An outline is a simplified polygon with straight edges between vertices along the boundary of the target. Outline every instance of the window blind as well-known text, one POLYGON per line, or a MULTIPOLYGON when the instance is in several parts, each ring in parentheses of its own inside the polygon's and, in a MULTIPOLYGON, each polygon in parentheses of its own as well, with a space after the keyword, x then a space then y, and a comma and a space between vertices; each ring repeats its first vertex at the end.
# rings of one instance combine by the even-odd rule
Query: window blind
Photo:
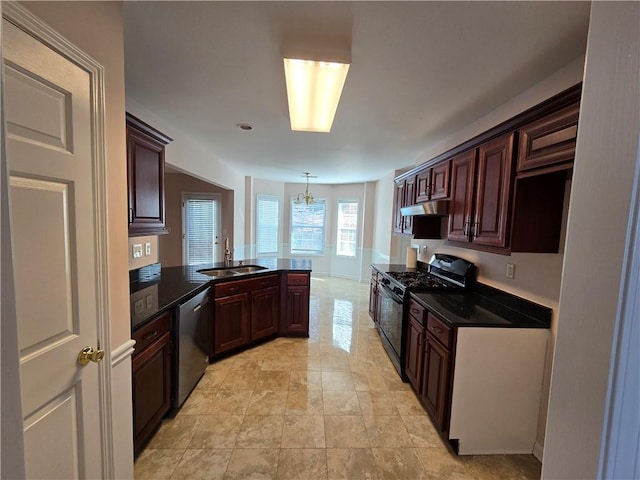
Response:
POLYGON ((257 196, 256 221, 256 254, 263 255, 277 254, 279 241, 278 235, 279 229, 279 214, 280 198, 276 196, 259 194, 257 196))
POLYGON ((215 254, 215 240, 216 234, 215 230, 217 221, 216 216, 217 209, 216 200, 212 198, 203 198, 187 197, 185 201, 185 259, 188 265, 193 265, 205 263, 212 263, 216 261, 215 254))

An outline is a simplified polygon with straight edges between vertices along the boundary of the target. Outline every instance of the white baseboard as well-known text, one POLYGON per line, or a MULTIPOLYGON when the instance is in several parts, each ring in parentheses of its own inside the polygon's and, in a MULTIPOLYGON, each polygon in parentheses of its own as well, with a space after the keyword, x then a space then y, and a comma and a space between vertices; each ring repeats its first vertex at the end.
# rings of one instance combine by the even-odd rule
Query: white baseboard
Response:
POLYGON ((543 458, 543 453, 544 447, 538 443, 537 441, 534 443, 533 454, 541 463, 543 458))

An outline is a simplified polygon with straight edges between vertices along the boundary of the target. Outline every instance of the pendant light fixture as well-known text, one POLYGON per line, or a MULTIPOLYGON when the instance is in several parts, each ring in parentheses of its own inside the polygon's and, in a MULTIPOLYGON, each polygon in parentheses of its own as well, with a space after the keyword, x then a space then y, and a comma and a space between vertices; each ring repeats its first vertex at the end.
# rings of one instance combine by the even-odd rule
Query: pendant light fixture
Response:
POLYGON ((314 197, 309 191, 309 178, 317 178, 316 176, 312 176, 309 172, 304 172, 302 175, 306 177, 306 188, 304 193, 299 193, 293 203, 300 204, 305 203, 303 204, 309 205, 315 203, 314 197))

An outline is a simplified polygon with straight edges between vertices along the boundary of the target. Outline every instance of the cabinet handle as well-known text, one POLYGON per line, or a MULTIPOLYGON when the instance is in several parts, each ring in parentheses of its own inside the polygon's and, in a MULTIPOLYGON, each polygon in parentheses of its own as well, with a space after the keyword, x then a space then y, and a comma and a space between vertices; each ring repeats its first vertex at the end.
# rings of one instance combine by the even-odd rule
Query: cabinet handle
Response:
POLYGON ((434 331, 434 332, 439 334, 443 332, 443 330, 441 328, 437 327, 432 327, 432 331, 434 331))
POLYGON ((201 309, 202 305, 203 304, 199 304, 195 307, 194 307, 193 311, 196 312, 201 309))
POLYGON ((129 208, 129 223, 133 223, 133 221, 134 213, 133 208, 129 208))
POLYGON ((468 230, 469 222, 464 222, 463 227, 463 235, 466 236, 468 235, 468 230))
POLYGON ((418 335, 418 347, 421 347, 423 343, 423 335, 424 334, 420 333, 418 335))
POLYGON ((141 340, 145 340, 143 341, 149 340, 157 336, 158 335, 158 331, 157 330, 148 333, 144 335, 143 336, 141 340))
POLYGON ((411 307, 410 312, 415 314, 419 314, 422 312, 418 309, 416 308, 412 308, 411 307))
POLYGON ((476 237, 478 232, 479 226, 479 222, 475 222, 473 225, 472 232, 471 232, 473 237, 476 237))

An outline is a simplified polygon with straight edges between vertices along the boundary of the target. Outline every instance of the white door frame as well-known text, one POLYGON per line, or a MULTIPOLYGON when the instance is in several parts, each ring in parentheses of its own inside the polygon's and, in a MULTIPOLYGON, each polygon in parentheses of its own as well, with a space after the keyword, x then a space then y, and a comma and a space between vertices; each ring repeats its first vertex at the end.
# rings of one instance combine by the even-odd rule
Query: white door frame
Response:
MULTIPOLYGON (((94 221, 97 280, 96 284, 97 318, 97 330, 101 346, 105 353, 106 360, 95 365, 98 370, 99 388, 100 430, 102 458, 102 478, 113 478, 113 446, 111 400, 111 370, 109 323, 108 259, 107 190, 106 180, 105 106, 104 70, 102 66, 17 3, 13 2, 2 2, 1 13, 3 17, 30 35, 65 57, 87 72, 90 77, 92 132, 93 185, 94 199, 94 221)), ((13 274, 11 262, 11 235, 9 230, 4 228, 8 221, 7 217, 8 211, 7 203, 2 201, 2 306, 2 349, 4 362, 5 351, 11 352, 10 367, 18 362, 17 327, 15 312, 15 297, 13 291, 13 274), (7 339, 6 331, 15 333, 7 339), (7 283, 10 291, 4 291, 7 283)), ((2 198, 8 197, 8 180, 5 150, 6 141, 3 106, 2 123, 2 198)), ((3 366, 2 384, 3 406, 8 387, 19 400, 20 382, 18 375, 5 378, 3 366)), ((14 444, 23 445, 21 413, 20 416, 20 433, 9 440, 14 444)), ((3 459, 7 443, 5 424, 3 417, 2 430, 3 459)), ((3 477, 8 474, 3 468, 3 477)), ((17 447, 19 456, 22 449, 17 447)), ((16 411, 8 414, 16 416, 16 411)), ((15 397, 6 399, 16 401, 15 397)), ((24 456, 21 462, 24 468, 24 456)))

